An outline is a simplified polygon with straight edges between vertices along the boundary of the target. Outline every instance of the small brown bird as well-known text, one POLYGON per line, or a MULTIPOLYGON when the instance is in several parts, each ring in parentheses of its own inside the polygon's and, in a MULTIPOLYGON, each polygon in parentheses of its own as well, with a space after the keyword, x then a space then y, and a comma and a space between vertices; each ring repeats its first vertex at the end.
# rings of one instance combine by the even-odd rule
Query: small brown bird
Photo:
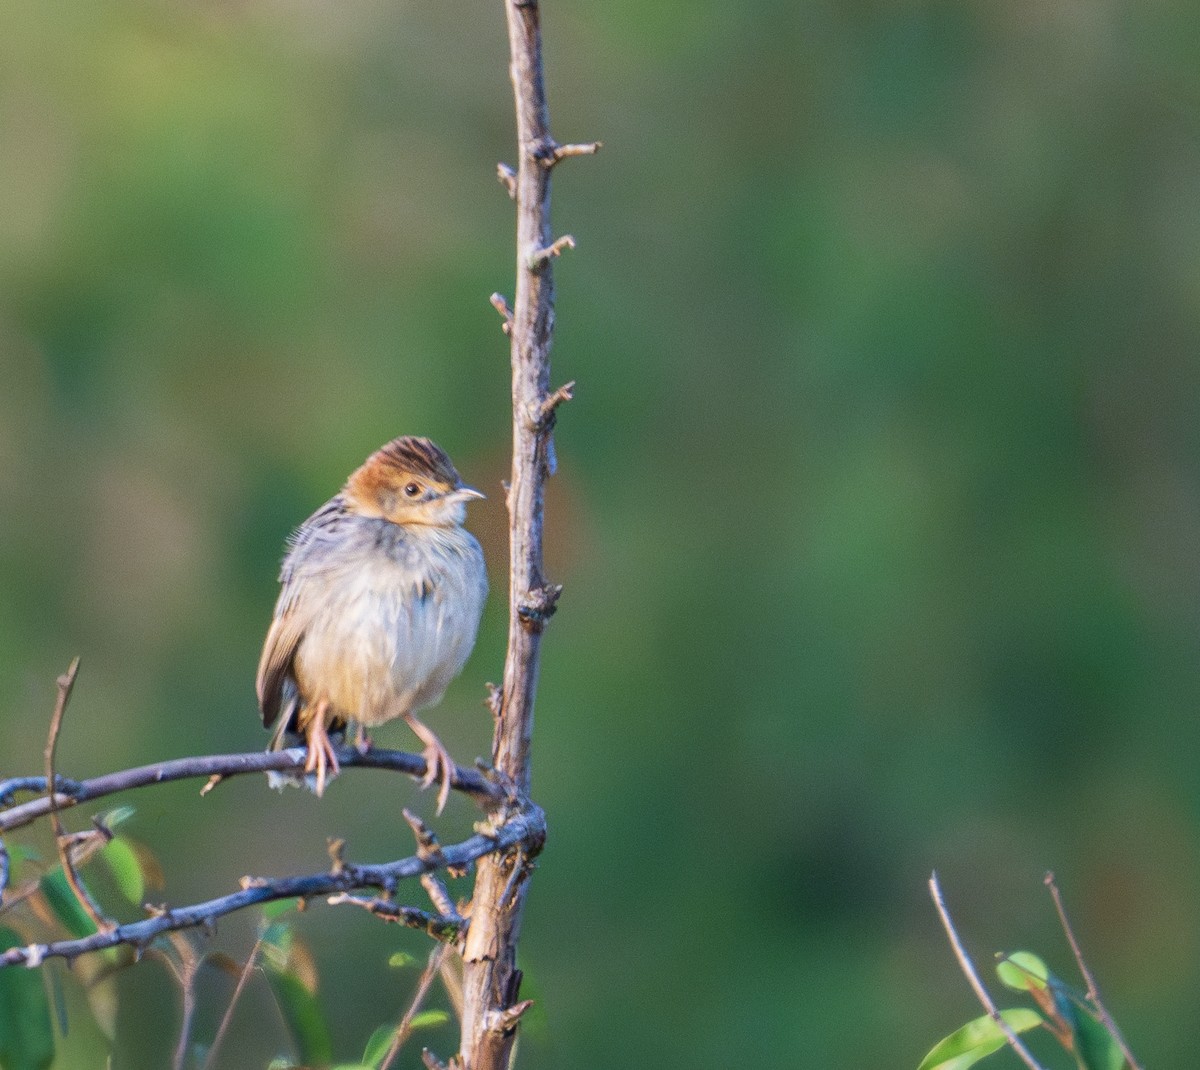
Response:
POLYGON ((463 482, 447 455, 429 439, 404 436, 384 445, 350 476, 342 491, 313 514, 290 538, 279 578, 282 586, 257 673, 257 693, 265 726, 279 721, 270 749, 282 749, 287 733, 303 735, 307 741, 306 773, 315 773, 316 793, 322 795, 327 777, 339 772, 329 733, 356 721, 359 746, 366 747, 365 729, 402 716, 425 745, 425 788, 439 778, 438 813, 448 797, 454 762, 436 735, 414 713, 439 701, 451 680, 460 672, 473 647, 487 591, 485 564, 478 541, 463 527, 467 501, 485 496, 463 482))

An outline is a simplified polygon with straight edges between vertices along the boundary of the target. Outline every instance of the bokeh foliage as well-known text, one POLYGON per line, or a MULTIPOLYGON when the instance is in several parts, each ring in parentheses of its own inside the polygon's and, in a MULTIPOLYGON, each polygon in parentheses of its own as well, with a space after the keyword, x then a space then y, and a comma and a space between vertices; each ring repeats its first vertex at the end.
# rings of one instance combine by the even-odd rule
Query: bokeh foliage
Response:
MULTIPOLYGON (((1045 0, 599 4, 545 0, 549 89, 558 137, 606 141, 600 157, 566 164, 555 178, 555 217, 580 243, 560 264, 556 378, 581 384, 560 423, 549 549, 552 573, 568 587, 545 647, 534 777, 552 832, 532 893, 521 954, 545 1018, 521 1044, 525 1066, 914 1066, 932 1041, 975 1013, 923 891, 936 864, 962 930, 983 950, 1059 939, 1040 873, 1055 867, 1113 1011, 1147 1065, 1183 1065, 1194 1047, 1193 996, 1200 982, 1200 805, 1197 644, 1200 621, 1200 41, 1190 4, 1045 0)), ((511 287, 511 206, 491 176, 513 140, 501 12, 497 3, 47 1, 0 6, 0 529, 0 773, 37 771, 57 675, 77 652, 84 664, 59 750, 59 768, 77 776, 187 753, 262 745, 251 686, 283 539, 369 451, 399 432, 432 434, 491 499, 474 512, 495 587, 476 655, 431 722, 462 758, 487 750, 483 682, 500 676, 504 631, 503 479, 508 447, 506 347, 486 295, 511 287)), ((200 802, 186 785, 141 797, 132 831, 160 854, 172 903, 228 891, 241 873, 313 869, 334 833, 362 858, 408 852, 397 812, 414 794, 367 772, 343 778, 322 802, 235 781, 200 802)), ((386 957, 411 942, 355 911, 313 911, 305 920, 339 1059, 357 1057, 385 1002, 404 1008, 386 957)), ((123 977, 115 1065, 164 1065, 174 1004, 160 973, 123 977)), ((260 1062, 251 1022, 271 1001, 251 992, 228 1047, 260 1062)), ((219 934, 243 956, 255 937, 251 919, 219 934)))

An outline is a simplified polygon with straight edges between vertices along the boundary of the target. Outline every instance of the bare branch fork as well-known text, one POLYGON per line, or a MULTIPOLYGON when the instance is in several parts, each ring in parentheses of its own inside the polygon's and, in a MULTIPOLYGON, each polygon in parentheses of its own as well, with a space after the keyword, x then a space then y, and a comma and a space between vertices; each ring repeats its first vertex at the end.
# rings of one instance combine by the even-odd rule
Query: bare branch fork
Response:
MULTIPOLYGON (((946 905, 936 872, 931 875, 929 885, 932 898, 961 969, 988 1015, 997 1025, 1009 1045, 1030 1070, 1043 1070, 1020 1038, 1004 1020, 987 990, 961 940, 946 905)), ((1043 880, 1052 897, 1060 923, 1079 969, 1087 985, 1086 999, 1102 1024, 1119 1048, 1125 1061, 1132 1070, 1142 1070, 1112 1017, 1102 1002, 1095 978, 1087 964, 1068 917, 1054 874, 1048 871, 1043 880)))
MULTIPOLYGON (((389 897, 401 881, 428 874, 438 869, 462 869, 493 852, 508 852, 519 847, 536 853, 544 840, 545 828, 544 816, 538 807, 529 804, 505 818, 503 824, 433 853, 420 850, 415 855, 382 864, 351 864, 336 858, 330 871, 282 878, 243 877, 239 891, 191 906, 172 908, 149 908, 152 916, 144 920, 115 926, 83 938, 11 949, 0 955, 0 967, 21 964, 34 968, 49 957, 75 958, 82 954, 124 944, 142 951, 159 935, 174 930, 211 926, 215 919, 248 907, 282 899, 332 896, 331 902, 357 902, 346 898, 346 893, 369 888, 379 889, 389 897)), ((388 918, 426 931, 440 940, 457 941, 463 934, 465 919, 399 907, 388 918)))
MULTIPOLYGON (((348 903, 367 907, 377 916, 423 930, 439 940, 461 941, 468 923, 458 913, 441 883, 431 876, 436 869, 457 870, 492 852, 520 848, 536 855, 545 837, 543 813, 516 790, 508 777, 489 768, 454 770, 451 786, 475 798, 491 816, 478 835, 445 849, 418 818, 404 811, 417 841, 417 855, 381 865, 345 864, 337 853, 330 872, 275 878, 243 878, 241 891, 202 903, 178 908, 150 907, 151 918, 120 926, 100 913, 74 869, 74 844, 95 834, 66 835, 59 816, 62 810, 134 788, 193 778, 208 778, 207 791, 216 781, 249 773, 302 771, 306 757, 304 749, 190 757, 155 763, 81 781, 64 778, 53 771, 53 754, 78 666, 78 659, 58 680, 58 696, 46 750, 47 776, 0 780, 0 833, 9 832, 47 815, 51 816, 65 874, 82 908, 88 912, 98 932, 84 938, 11 949, 0 956, 0 968, 21 963, 33 968, 49 957, 72 958, 119 944, 144 949, 157 935, 179 929, 209 926, 218 918, 238 910, 279 899, 331 895, 331 904, 348 903), (436 908, 433 913, 394 903, 390 898, 400 880, 420 876, 436 908), (380 889, 385 896, 364 901, 348 894, 370 888, 380 889), (31 792, 45 793, 24 803, 15 803, 16 795, 31 792), (51 781, 57 790, 48 794, 51 781)), ((342 768, 378 768, 421 777, 426 769, 423 757, 411 753, 373 748, 363 755, 353 746, 336 751, 342 768)), ((0 899, 8 882, 8 852, 0 840, 0 899)), ((100 822, 95 825, 100 834, 110 835, 100 822)))

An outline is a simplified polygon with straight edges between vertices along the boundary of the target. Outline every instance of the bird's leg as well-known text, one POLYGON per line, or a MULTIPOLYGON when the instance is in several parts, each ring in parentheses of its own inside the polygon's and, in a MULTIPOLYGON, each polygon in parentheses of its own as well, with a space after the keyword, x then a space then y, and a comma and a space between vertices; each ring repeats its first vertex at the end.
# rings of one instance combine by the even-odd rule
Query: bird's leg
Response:
POLYGON ((373 742, 366 730, 366 726, 360 721, 355 721, 355 729, 353 745, 360 755, 365 756, 372 747, 373 742))
POLYGON ((422 788, 427 788, 436 780, 440 780, 436 813, 440 815, 448 798, 454 771, 455 764, 448 751, 431 729, 413 715, 406 712, 404 718, 412 730, 425 745, 422 753, 426 763, 426 771, 421 783, 422 788))
POLYGON ((330 777, 338 775, 340 769, 334 749, 328 735, 327 726, 328 700, 321 700, 317 705, 309 724, 307 734, 307 753, 305 773, 316 772, 316 795, 322 796, 329 771, 330 777))

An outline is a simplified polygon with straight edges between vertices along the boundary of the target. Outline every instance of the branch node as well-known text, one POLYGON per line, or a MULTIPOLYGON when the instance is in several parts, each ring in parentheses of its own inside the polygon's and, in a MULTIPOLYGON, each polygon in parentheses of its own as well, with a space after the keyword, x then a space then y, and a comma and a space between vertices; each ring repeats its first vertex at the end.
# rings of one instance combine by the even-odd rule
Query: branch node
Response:
POLYGON ((214 789, 225 779, 224 775, 220 773, 212 774, 199 792, 200 797, 206 796, 214 789))
POLYGON ((530 406, 528 412, 528 426, 530 430, 536 433, 544 432, 553 428, 558 407, 565 402, 573 399, 576 382, 572 380, 561 386, 534 405, 530 406))
POLYGON ((503 318, 502 331, 505 335, 510 335, 512 330, 513 318, 512 311, 506 298, 497 291, 490 296, 490 302, 503 318))
POLYGON ((446 1064, 440 1061, 428 1048, 423 1048, 421 1054, 421 1058, 424 1065, 428 1070, 449 1070, 446 1064))
POLYGON ((528 629, 539 632, 543 629, 546 623, 556 610, 556 606, 563 589, 561 584, 547 584, 532 589, 518 605, 518 614, 521 621, 528 629))
POLYGON ((423 821, 418 815, 406 808, 402 810, 402 815, 411 828, 417 843, 417 856, 424 861, 427 861, 436 866, 444 864, 444 857, 437 836, 423 821))
POLYGON ((548 246, 536 249, 531 253, 528 259, 528 268, 532 271, 536 271, 549 261, 561 255, 564 250, 576 248, 576 242, 573 236, 567 234, 557 239, 548 246))
POLYGON ((485 703, 492 714, 493 718, 498 721, 501 717, 502 711, 502 692, 500 688, 491 681, 486 684, 488 694, 485 703))
POLYGON ((24 948, 25 964, 27 968, 32 969, 39 967, 44 960, 45 954, 48 949, 46 945, 32 944, 24 948))
POLYGON ((509 165, 501 161, 497 163, 497 178, 500 184, 504 186, 510 198, 515 200, 517 191, 517 175, 514 169, 509 165))
POLYGON ((574 398, 574 389, 577 381, 571 380, 557 389, 541 402, 540 408, 543 420, 553 414, 561 404, 574 398))
POLYGON ((489 1012, 485 1019, 485 1028, 492 1033, 508 1034, 515 1029, 521 1017, 534 1005, 534 1001, 527 999, 502 1010, 489 1012))

